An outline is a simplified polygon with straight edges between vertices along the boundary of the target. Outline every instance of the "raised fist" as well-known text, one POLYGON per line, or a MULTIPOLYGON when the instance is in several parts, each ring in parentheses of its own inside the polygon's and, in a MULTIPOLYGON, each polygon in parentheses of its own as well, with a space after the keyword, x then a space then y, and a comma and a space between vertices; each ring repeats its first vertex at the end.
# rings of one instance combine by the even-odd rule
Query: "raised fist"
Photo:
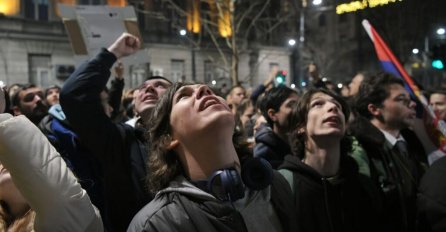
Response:
POLYGON ((141 45, 140 41, 137 37, 132 35, 128 33, 123 33, 108 49, 108 51, 112 53, 119 59, 126 56, 133 54, 137 52, 141 45))

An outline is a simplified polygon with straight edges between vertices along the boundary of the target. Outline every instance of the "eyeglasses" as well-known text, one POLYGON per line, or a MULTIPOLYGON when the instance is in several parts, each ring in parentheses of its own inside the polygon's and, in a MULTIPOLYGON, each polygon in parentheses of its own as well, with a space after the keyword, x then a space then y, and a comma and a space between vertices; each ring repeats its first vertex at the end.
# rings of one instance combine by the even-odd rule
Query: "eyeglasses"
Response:
POLYGON ((32 92, 25 95, 22 100, 25 102, 29 102, 33 101, 36 95, 41 99, 44 99, 44 95, 42 91, 37 91, 39 92, 32 92))
POLYGON ((410 98, 402 97, 398 97, 394 99, 394 101, 399 102, 405 106, 408 107, 410 107, 410 105, 412 101, 410 98))

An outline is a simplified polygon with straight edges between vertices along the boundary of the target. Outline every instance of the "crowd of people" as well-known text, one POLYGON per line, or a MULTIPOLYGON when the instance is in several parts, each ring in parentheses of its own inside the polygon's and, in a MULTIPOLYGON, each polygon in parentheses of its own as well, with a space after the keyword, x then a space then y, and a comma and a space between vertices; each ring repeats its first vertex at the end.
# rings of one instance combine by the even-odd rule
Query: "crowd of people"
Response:
MULTIPOLYGON (((0 90, 0 231, 287 231, 331 232, 376 231, 419 232, 446 231, 446 184, 442 179, 446 173, 446 139, 433 127, 434 120, 422 119, 423 113, 405 88, 402 80, 388 73, 358 73, 342 91, 335 90, 321 78, 316 65, 309 64, 310 87, 301 92, 273 82, 279 68, 273 68, 263 83, 251 91, 240 85, 220 90, 198 83, 172 83, 167 76, 148 76, 139 87, 124 92, 124 69, 119 60, 138 51, 141 45, 137 37, 124 33, 112 44, 79 66, 63 85, 43 89, 32 84, 14 84, 0 90)), ((441 120, 446 120, 446 90, 437 89, 426 93, 432 108, 441 120)))

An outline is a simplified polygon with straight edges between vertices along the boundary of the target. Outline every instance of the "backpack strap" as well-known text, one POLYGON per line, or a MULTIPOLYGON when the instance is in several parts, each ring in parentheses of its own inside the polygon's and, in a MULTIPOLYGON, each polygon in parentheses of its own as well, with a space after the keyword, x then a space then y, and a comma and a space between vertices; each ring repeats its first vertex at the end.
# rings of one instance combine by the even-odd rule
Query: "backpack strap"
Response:
POLYGON ((293 194, 295 193, 294 184, 293 172, 287 169, 281 169, 277 171, 286 179, 286 180, 290 186, 291 188, 291 190, 293 194))
MULTIPOLYGON (((294 192, 292 192, 290 187, 283 175, 279 174, 277 171, 273 171, 273 181, 271 185, 271 201, 280 220, 284 231, 297 231, 297 224, 294 216, 296 211, 294 201, 294 192)), ((292 177, 292 172, 290 176, 292 177)))

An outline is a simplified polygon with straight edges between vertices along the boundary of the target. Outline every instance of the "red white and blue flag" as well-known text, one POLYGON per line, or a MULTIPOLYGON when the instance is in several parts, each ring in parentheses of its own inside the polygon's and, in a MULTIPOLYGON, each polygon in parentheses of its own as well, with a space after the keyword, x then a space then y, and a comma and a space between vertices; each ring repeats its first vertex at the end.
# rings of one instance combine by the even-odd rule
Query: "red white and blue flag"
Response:
POLYGON ((425 111, 432 119, 435 128, 439 133, 438 141, 435 141, 434 144, 438 144, 441 150, 445 151, 444 147, 446 144, 446 124, 443 120, 439 120, 437 116, 433 110, 429 105, 428 101, 424 95, 423 95, 418 87, 411 78, 380 36, 370 23, 366 20, 362 20, 362 24, 368 34, 370 38, 373 42, 378 57, 384 70, 402 79, 403 79, 406 88, 410 94, 418 100, 422 105, 425 111))

